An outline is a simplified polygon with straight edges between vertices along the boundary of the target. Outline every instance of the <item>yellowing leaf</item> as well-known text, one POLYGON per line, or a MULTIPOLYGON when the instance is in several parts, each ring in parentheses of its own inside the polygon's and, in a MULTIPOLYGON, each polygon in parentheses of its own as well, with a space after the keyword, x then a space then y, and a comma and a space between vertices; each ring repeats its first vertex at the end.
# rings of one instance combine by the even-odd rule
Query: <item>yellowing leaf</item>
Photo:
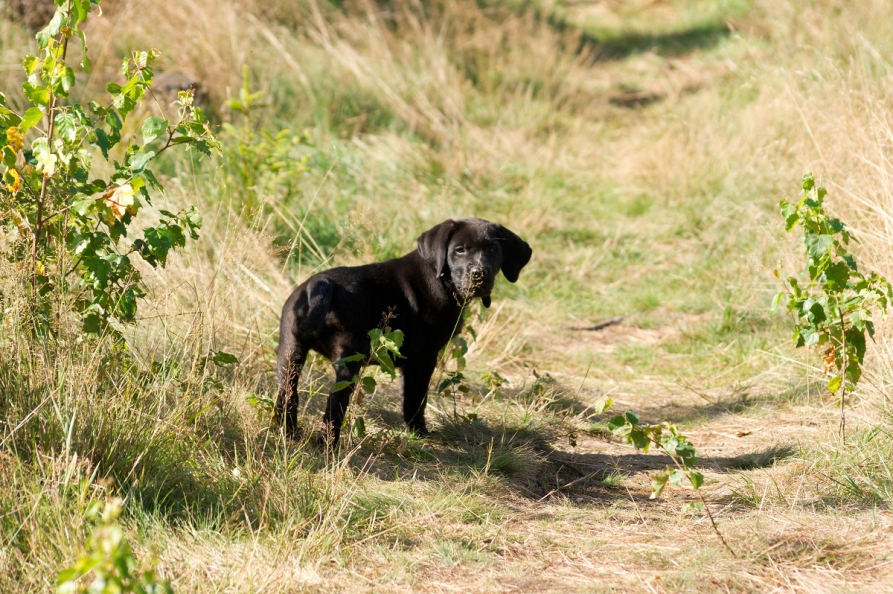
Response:
POLYGON ((108 189, 102 198, 105 205, 109 207, 116 218, 121 219, 129 207, 134 206, 134 196, 135 192, 130 184, 127 183, 120 186, 114 186, 108 189))
POLYGON ((16 125, 7 129, 7 141, 16 153, 24 148, 24 134, 20 132, 19 128, 16 125))
POLYGON ((33 155, 37 162, 37 168, 44 173, 44 177, 51 177, 55 174, 57 157, 52 151, 45 138, 38 138, 33 142, 32 147, 33 155))
POLYGON ((10 169, 6 172, 5 177, 7 178, 6 183, 8 189, 12 194, 16 194, 20 190, 21 186, 21 178, 18 173, 15 169, 10 169))
POLYGON ((827 385, 828 390, 832 394, 836 393, 840 388, 843 382, 843 377, 839 375, 838 376, 832 377, 829 381, 827 385))

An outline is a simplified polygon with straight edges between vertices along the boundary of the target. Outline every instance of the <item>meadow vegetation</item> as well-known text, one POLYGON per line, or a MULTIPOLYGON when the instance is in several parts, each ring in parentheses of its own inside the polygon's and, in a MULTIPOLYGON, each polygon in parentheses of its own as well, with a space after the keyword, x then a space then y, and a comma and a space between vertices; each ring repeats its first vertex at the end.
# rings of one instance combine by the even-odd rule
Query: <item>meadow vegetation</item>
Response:
MULTIPOLYGON (((147 291, 125 341, 83 335, 75 320, 43 340, 30 334, 26 270, 2 256, 0 270, 0 592, 44 592, 90 548, 97 509, 121 497, 120 524, 137 558, 179 592, 452 591, 854 592, 883 590, 892 580, 893 418, 887 396, 893 377, 893 334, 880 320, 857 391, 847 393, 847 441, 838 436, 838 402, 827 390, 820 353, 794 351, 789 320, 768 313, 779 284, 772 270, 802 270, 802 238, 785 232, 778 200, 799 198, 805 170, 829 191, 825 204, 862 242, 851 247, 863 269, 893 274, 893 38, 887 3, 877 0, 597 0, 592 2, 352 0, 118 0, 84 26, 94 62, 92 74, 79 76, 75 101, 103 97, 130 50, 157 48, 156 72, 180 73, 199 82, 200 99, 221 141, 222 155, 208 160, 166 151, 153 165, 166 190, 152 206, 177 212, 193 204, 204 217, 198 239, 169 257, 166 268, 137 264, 147 291), (535 254, 516 284, 499 281, 491 310, 474 310, 464 373, 470 390, 430 395, 432 437, 421 439, 401 431, 398 384, 378 373, 378 391, 349 413, 365 421, 336 454, 287 439, 271 422, 279 310, 294 285, 321 268, 390 258, 411 250, 419 233, 446 218, 473 216, 501 222, 530 242, 535 254), (667 465, 659 453, 640 453, 613 437, 597 403, 607 397, 650 423, 675 422, 698 449, 706 499, 734 557, 717 540, 706 516, 679 512, 694 496, 684 488, 650 501, 650 476, 667 465)), ((37 45, 11 4, 0 21, 0 87, 10 105, 23 106, 21 59, 37 45)), ((302 422, 312 436, 333 377, 326 361, 311 358, 302 378, 302 422)), ((0 212, 0 252, 7 255, 15 238, 0 212)), ((144 117, 166 104, 138 107, 144 117)))

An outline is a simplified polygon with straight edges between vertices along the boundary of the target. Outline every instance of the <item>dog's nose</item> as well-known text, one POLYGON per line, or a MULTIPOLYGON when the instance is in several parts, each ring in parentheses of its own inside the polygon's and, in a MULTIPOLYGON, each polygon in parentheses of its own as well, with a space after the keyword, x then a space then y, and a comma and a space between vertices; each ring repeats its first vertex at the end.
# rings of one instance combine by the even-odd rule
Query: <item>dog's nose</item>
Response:
POLYGON ((484 276, 484 270, 479 267, 474 267, 470 269, 470 273, 473 280, 478 281, 483 280, 484 276))

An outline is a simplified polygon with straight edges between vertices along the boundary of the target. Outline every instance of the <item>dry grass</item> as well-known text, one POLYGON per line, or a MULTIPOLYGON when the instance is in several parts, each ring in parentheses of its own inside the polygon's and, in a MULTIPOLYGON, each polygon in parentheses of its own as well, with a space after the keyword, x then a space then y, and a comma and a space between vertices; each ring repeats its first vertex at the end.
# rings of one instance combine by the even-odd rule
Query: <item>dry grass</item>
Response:
MULTIPOLYGON (((247 187, 220 164, 196 168, 189 160, 166 162, 168 204, 198 204, 206 219, 201 242, 159 271, 145 270, 153 286, 131 334, 132 367, 72 332, 39 350, 16 330, 21 316, 12 267, 1 270, 4 335, 0 345, 0 591, 44 591, 83 547, 89 528, 83 517, 90 500, 116 494, 129 498, 125 526, 141 558, 155 555, 177 591, 346 591, 841 592, 882 591, 890 585, 891 423, 887 394, 893 378, 893 347, 886 326, 871 349, 864 380, 852 401, 853 431, 846 445, 836 438, 837 410, 818 384, 821 369, 788 348, 785 324, 767 317, 776 267, 795 272, 802 264, 798 238, 784 236, 775 205, 795 193, 802 171, 813 170, 832 195, 828 204, 860 234, 859 264, 893 276, 893 124, 889 107, 893 87, 887 7, 881 1, 676 1, 522 5, 481 2, 216 3, 131 1, 114 4, 88 31, 97 65, 84 94, 96 93, 129 47, 159 47, 165 56, 160 68, 197 77, 217 118, 232 120, 222 105, 238 88, 244 63, 269 101, 255 116, 266 129, 310 130, 308 171, 290 187, 247 187), (432 395, 438 433, 422 441, 399 432, 395 384, 352 411, 365 416, 369 431, 334 458, 283 438, 246 396, 272 397, 278 309, 292 287, 316 268, 395 256, 411 248, 419 231, 446 217, 472 214, 499 220, 531 241, 536 255, 517 285, 501 284, 490 317, 473 322, 479 334, 468 359, 473 392, 457 401, 432 395), (737 558, 722 549, 704 518, 679 514, 687 492, 650 502, 648 474, 665 462, 612 442, 590 407, 605 394, 651 421, 678 421, 700 450, 714 513, 737 558), (224 370, 205 363, 210 349, 235 353, 241 364, 224 370), (502 390, 491 394, 478 377, 491 369, 509 378, 502 390), (596 333, 580 329, 618 315, 623 322, 596 333), (264 207, 249 217, 242 208, 252 191, 264 207)), ((0 19, 0 82, 14 102, 27 35, 16 23, 0 19)), ((314 430, 329 380, 326 365, 317 359, 305 375, 302 426, 314 430)))

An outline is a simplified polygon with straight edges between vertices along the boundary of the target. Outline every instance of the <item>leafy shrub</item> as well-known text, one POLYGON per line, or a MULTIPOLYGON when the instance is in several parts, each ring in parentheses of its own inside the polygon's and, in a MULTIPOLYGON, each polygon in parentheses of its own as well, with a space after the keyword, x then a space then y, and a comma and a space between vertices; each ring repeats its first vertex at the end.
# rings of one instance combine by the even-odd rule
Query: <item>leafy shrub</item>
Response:
POLYGON ((843 438, 845 431, 844 405, 847 387, 854 387, 862 375, 862 364, 866 350, 866 334, 873 338, 875 330, 873 312, 878 311, 883 318, 893 298, 893 289, 886 278, 873 272, 866 274, 860 271, 855 258, 848 248, 850 244, 858 242, 843 222, 825 214, 823 203, 827 190, 816 185, 812 173, 806 173, 802 179, 803 197, 795 204, 782 199, 780 206, 788 233, 799 225, 803 229, 808 281, 802 282, 792 275, 784 284, 784 290, 776 295, 772 308, 774 312, 784 299, 787 310, 794 318, 794 342, 797 347, 818 347, 822 349, 828 390, 833 394, 840 392, 841 421, 840 431, 843 438))
POLYGON ((123 84, 109 83, 106 101, 90 101, 86 106, 69 100, 76 81, 75 70, 68 63, 69 46, 73 37, 79 37, 83 47, 79 69, 89 73, 91 66, 82 26, 96 0, 56 0, 57 9, 49 25, 37 34, 39 53, 25 57, 23 63, 27 80, 21 84, 30 107, 18 114, 0 93, 0 140, 5 139, 1 157, 0 217, 3 221, 4 255, 27 272, 35 330, 54 332, 63 309, 72 309, 80 318, 85 332, 96 334, 109 330, 120 334, 121 325, 135 321, 138 299, 146 294, 142 279, 131 258, 137 255, 153 267, 164 266, 171 250, 185 246, 187 238, 196 239, 202 219, 193 206, 176 213, 159 209, 159 223, 141 228, 134 222, 144 203, 151 205, 151 193, 163 188, 148 166, 162 153, 181 144, 207 155, 219 147, 201 110, 192 104, 192 91, 180 92, 176 118, 147 117, 140 127, 142 143, 122 144, 128 118, 151 88, 157 51, 135 51, 122 63, 123 84), (112 170, 107 180, 100 174, 112 170))
POLYGON ((103 506, 97 501, 88 509, 87 518, 98 523, 87 542, 87 548, 71 566, 60 573, 57 580, 56 594, 173 594, 173 590, 166 580, 157 580, 151 563, 145 566, 136 558, 129 543, 125 538, 123 530, 117 522, 122 510, 123 502, 120 498, 114 498, 103 506))
POLYGON ((266 93, 251 91, 249 70, 246 65, 243 69, 243 82, 238 98, 230 98, 225 105, 242 122, 237 125, 236 121, 223 123, 221 137, 222 141, 224 166, 224 181, 237 197, 239 208, 244 210, 246 215, 255 215, 262 211, 268 198, 273 197, 279 202, 287 203, 300 191, 299 180, 306 171, 310 153, 302 154, 302 149, 309 145, 308 135, 297 135, 286 129, 271 132, 261 127, 255 117, 259 109, 264 107, 263 99, 266 93))

